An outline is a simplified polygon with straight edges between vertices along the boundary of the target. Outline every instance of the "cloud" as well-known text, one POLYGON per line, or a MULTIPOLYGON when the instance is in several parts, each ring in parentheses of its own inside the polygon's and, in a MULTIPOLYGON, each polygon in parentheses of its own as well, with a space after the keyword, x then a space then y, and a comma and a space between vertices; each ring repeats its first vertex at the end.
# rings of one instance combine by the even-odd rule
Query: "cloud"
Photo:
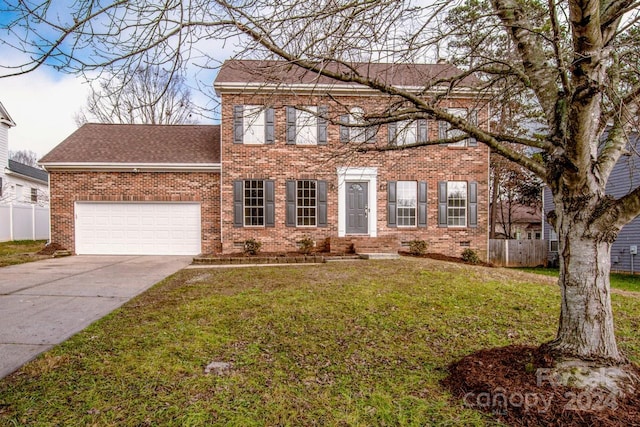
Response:
POLYGON ((89 93, 89 87, 82 78, 65 74, 56 74, 49 70, 42 69, 20 76, 5 78, 0 78, 0 100, 18 126, 9 129, 9 150, 30 150, 36 152, 40 157, 47 153, 68 136, 77 129, 74 119, 74 115, 84 103, 89 93))

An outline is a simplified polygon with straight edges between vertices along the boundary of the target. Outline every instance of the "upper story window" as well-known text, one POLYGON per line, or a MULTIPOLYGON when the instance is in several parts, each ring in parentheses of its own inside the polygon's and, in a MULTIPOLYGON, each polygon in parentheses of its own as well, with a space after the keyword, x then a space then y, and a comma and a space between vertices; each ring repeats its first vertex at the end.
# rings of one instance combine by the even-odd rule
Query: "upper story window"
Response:
POLYGON ((438 227, 478 227, 478 214, 477 209, 478 205, 477 182, 455 181, 444 181, 438 183, 438 227))
POLYGON ((37 203, 38 199, 38 192, 37 188, 31 188, 31 202, 33 203, 37 203))
MULTIPOLYGON (((461 130, 452 128, 450 123, 443 121, 438 121, 438 139, 452 139, 464 136, 465 132, 461 130)), ((467 120, 472 125, 477 126, 478 122, 477 117, 477 110, 469 110, 465 108, 450 108, 446 111, 456 117, 457 117, 467 120)), ((468 137, 457 142, 448 144, 451 147, 458 147, 477 146, 476 138, 468 137)))
POLYGON ((365 113, 363 108, 359 107, 353 107, 349 110, 349 114, 343 115, 340 118, 340 141, 344 143, 353 142, 359 143, 370 142, 375 142, 375 138, 377 131, 377 127, 371 126, 366 126, 365 113))
POLYGON ((428 121, 425 119, 420 119, 416 120, 405 120, 388 124, 388 140, 389 144, 398 146, 409 145, 428 141, 428 121))
POLYGON ((319 106, 307 106, 296 108, 290 106, 286 108, 286 138, 287 144, 304 145, 327 145, 327 121, 326 116, 328 111, 327 107, 319 106))
POLYGON ((274 112, 273 108, 257 105, 234 106, 234 143, 243 144, 272 144, 274 141, 274 112))

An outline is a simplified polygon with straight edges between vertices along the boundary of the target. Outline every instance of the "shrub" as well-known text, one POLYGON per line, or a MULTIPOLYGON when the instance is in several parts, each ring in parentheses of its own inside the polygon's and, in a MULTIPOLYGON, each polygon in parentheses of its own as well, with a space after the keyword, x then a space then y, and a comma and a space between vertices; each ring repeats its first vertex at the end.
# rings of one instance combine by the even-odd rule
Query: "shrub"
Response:
POLYGON ((428 243, 424 240, 416 239, 409 242, 409 252, 414 255, 423 255, 427 253, 428 245, 428 243))
POLYGON ((470 264, 476 264, 480 263, 480 259, 475 251, 469 248, 466 248, 462 253, 462 260, 470 264))
POLYGON ((262 246, 261 242, 255 239, 251 238, 244 241, 244 247, 243 251, 245 255, 257 255, 260 250, 262 246))
POLYGON ((310 237, 309 236, 305 236, 299 241, 300 249, 299 247, 300 252, 304 254, 308 254, 311 253, 312 249, 314 248, 315 244, 314 240, 310 237))

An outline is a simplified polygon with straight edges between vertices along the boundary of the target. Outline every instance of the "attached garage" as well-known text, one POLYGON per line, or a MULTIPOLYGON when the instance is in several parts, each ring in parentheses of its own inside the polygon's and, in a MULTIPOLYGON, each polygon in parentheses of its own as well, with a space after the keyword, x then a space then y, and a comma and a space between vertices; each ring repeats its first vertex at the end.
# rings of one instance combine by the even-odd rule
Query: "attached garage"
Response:
POLYGON ((103 203, 77 202, 75 208, 76 254, 151 255, 195 255, 201 253, 201 232, 200 203, 103 203))
POLYGON ((85 124, 43 158, 41 162, 50 173, 51 209, 51 241, 77 254, 92 255, 189 255, 218 253, 221 247, 220 226, 220 130, 218 125, 141 125, 85 124))

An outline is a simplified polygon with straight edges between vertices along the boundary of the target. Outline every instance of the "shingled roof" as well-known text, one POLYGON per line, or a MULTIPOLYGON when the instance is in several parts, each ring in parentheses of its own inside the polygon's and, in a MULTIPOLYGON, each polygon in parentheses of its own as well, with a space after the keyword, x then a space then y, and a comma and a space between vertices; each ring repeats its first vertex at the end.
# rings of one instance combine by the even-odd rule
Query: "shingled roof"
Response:
POLYGON ((220 164, 220 125, 182 125, 96 124, 90 123, 84 125, 68 137, 41 159, 39 163, 47 167, 63 164, 179 164, 191 165, 220 164))
MULTIPOLYGON (((322 85, 327 84, 338 85, 353 85, 353 83, 338 81, 307 70, 288 62, 268 60, 226 60, 222 66, 215 81, 214 86, 223 86, 227 84, 252 83, 263 84, 313 84, 322 85)), ((351 65, 357 74, 364 77, 376 79, 391 85, 409 87, 424 87, 428 84, 440 80, 446 80, 463 75, 462 71, 453 65, 445 63, 439 64, 393 63, 356 63, 351 65)), ((334 63, 327 63, 324 68, 333 71, 339 71, 345 74, 354 74, 353 70, 342 64, 334 63)), ((458 85, 469 88, 477 86, 480 82, 475 76, 465 76, 458 85)))
POLYGON ((44 170, 21 163, 10 159, 8 161, 8 168, 11 172, 27 177, 47 183, 48 181, 48 173, 44 170))

